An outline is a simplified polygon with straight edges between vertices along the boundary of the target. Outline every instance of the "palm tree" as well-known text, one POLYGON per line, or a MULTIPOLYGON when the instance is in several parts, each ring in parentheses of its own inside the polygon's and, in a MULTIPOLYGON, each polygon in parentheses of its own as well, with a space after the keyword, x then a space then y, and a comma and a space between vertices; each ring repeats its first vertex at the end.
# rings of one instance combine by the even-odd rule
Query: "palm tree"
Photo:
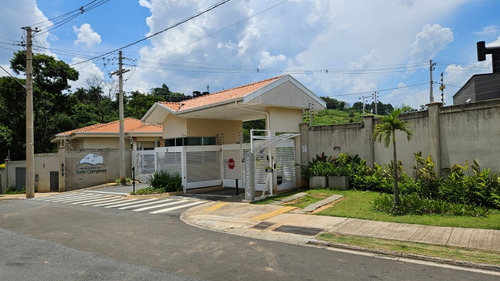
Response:
POLYGON ((400 205, 400 201, 398 183, 398 169, 396 149, 396 131, 401 131, 405 133, 408 141, 412 139, 413 133, 409 127, 409 122, 402 121, 398 118, 400 114, 406 110, 403 108, 395 108, 392 113, 381 118, 381 123, 377 125, 374 131, 372 136, 373 140, 380 142, 383 137, 384 141, 385 147, 388 147, 392 138, 393 150, 393 158, 394 180, 394 206, 397 207, 400 205))

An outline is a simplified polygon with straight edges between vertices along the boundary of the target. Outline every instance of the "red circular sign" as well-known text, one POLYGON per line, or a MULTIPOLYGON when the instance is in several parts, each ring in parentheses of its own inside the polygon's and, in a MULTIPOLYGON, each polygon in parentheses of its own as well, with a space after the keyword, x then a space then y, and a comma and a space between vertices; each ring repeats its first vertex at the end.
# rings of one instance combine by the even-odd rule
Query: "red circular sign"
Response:
POLYGON ((228 161, 228 168, 230 169, 234 169, 235 165, 235 162, 233 158, 229 158, 228 161))

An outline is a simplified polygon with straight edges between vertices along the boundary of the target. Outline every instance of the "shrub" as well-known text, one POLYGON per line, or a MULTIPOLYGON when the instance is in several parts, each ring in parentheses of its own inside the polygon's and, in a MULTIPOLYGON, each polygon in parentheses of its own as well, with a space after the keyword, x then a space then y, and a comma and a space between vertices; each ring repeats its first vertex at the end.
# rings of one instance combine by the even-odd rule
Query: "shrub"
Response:
POLYGON ((439 187, 439 197, 449 202, 466 204, 471 205, 477 205, 487 207, 500 208, 500 180, 497 174, 491 174, 489 169, 485 169, 481 170, 477 161, 473 160, 473 164, 469 166, 467 160, 465 166, 454 164, 450 170, 449 168, 450 175, 439 187))
POLYGON ((134 192, 129 193, 132 195, 137 195, 152 194, 156 193, 155 189, 153 187, 150 187, 146 188, 140 189, 134 192))
POLYGON ((182 180, 181 176, 177 173, 171 174, 165 171, 159 171, 148 177, 148 181, 149 185, 157 191, 157 193, 171 192, 180 191, 182 188, 182 180))
POLYGON ((487 215, 487 209, 483 207, 479 206, 456 203, 452 203, 433 199, 419 197, 417 194, 403 195, 401 197, 401 204, 395 209, 393 202, 394 198, 388 194, 382 194, 376 198, 372 204, 372 207, 376 210, 398 215, 412 215, 435 214, 439 214, 459 216, 466 216, 483 217, 487 215))

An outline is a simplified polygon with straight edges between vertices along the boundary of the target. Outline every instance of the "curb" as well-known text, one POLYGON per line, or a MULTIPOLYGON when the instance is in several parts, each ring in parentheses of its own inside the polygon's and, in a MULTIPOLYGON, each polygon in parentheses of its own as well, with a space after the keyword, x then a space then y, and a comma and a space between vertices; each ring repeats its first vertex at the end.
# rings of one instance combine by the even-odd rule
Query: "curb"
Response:
POLYGON ((500 266, 487 264, 476 263, 458 260, 434 257, 425 256, 416 254, 410 254, 398 252, 386 251, 379 250, 367 248, 345 244, 328 242, 316 239, 312 239, 307 242, 307 244, 317 246, 336 248, 356 251, 365 252, 390 256, 395 257, 399 257, 430 262, 450 265, 464 267, 486 270, 500 272, 500 266))

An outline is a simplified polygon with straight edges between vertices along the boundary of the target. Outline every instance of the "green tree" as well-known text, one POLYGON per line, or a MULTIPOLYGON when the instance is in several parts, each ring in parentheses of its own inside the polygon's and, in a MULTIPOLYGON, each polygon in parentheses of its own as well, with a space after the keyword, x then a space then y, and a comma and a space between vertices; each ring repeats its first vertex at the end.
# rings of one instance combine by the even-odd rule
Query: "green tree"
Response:
POLYGON ((393 159, 394 181, 394 207, 396 211, 400 204, 400 193, 398 185, 398 169, 399 169, 396 150, 396 132, 401 131, 406 134, 408 142, 412 138, 413 134, 412 130, 409 127, 409 122, 403 121, 399 119, 399 115, 404 111, 400 108, 395 108, 392 113, 381 118, 381 123, 377 125, 373 133, 373 139, 379 142, 383 139, 384 140, 384 144, 387 148, 389 146, 392 139, 393 153, 393 159))
MULTIPOLYGON (((59 132, 54 119, 56 113, 69 111, 72 105, 68 101, 68 96, 62 93, 70 89, 69 81, 76 81, 79 75, 77 71, 64 62, 44 54, 34 54, 32 63, 33 67, 34 105, 34 134, 37 141, 35 148, 35 152, 50 152, 54 150, 56 146, 50 143, 50 138, 55 134, 59 132)), ((14 57, 11 61, 11 67, 16 74, 25 73, 26 60, 26 51, 19 51, 14 54, 14 57)))
MULTIPOLYGON (((10 156, 12 160, 21 160, 25 158, 25 124, 26 126, 25 112, 26 90, 13 78, 5 76, 0 78, 0 125, 0 161, 4 160, 8 154, 9 149, 10 151, 10 156)), ((24 84, 24 80, 20 82, 24 84)))
POLYGON ((160 96, 154 95, 149 95, 143 94, 137 91, 133 92, 126 105, 125 110, 125 114, 130 117, 136 118, 137 119, 141 119, 144 115, 151 107, 154 103, 164 99, 160 96))

